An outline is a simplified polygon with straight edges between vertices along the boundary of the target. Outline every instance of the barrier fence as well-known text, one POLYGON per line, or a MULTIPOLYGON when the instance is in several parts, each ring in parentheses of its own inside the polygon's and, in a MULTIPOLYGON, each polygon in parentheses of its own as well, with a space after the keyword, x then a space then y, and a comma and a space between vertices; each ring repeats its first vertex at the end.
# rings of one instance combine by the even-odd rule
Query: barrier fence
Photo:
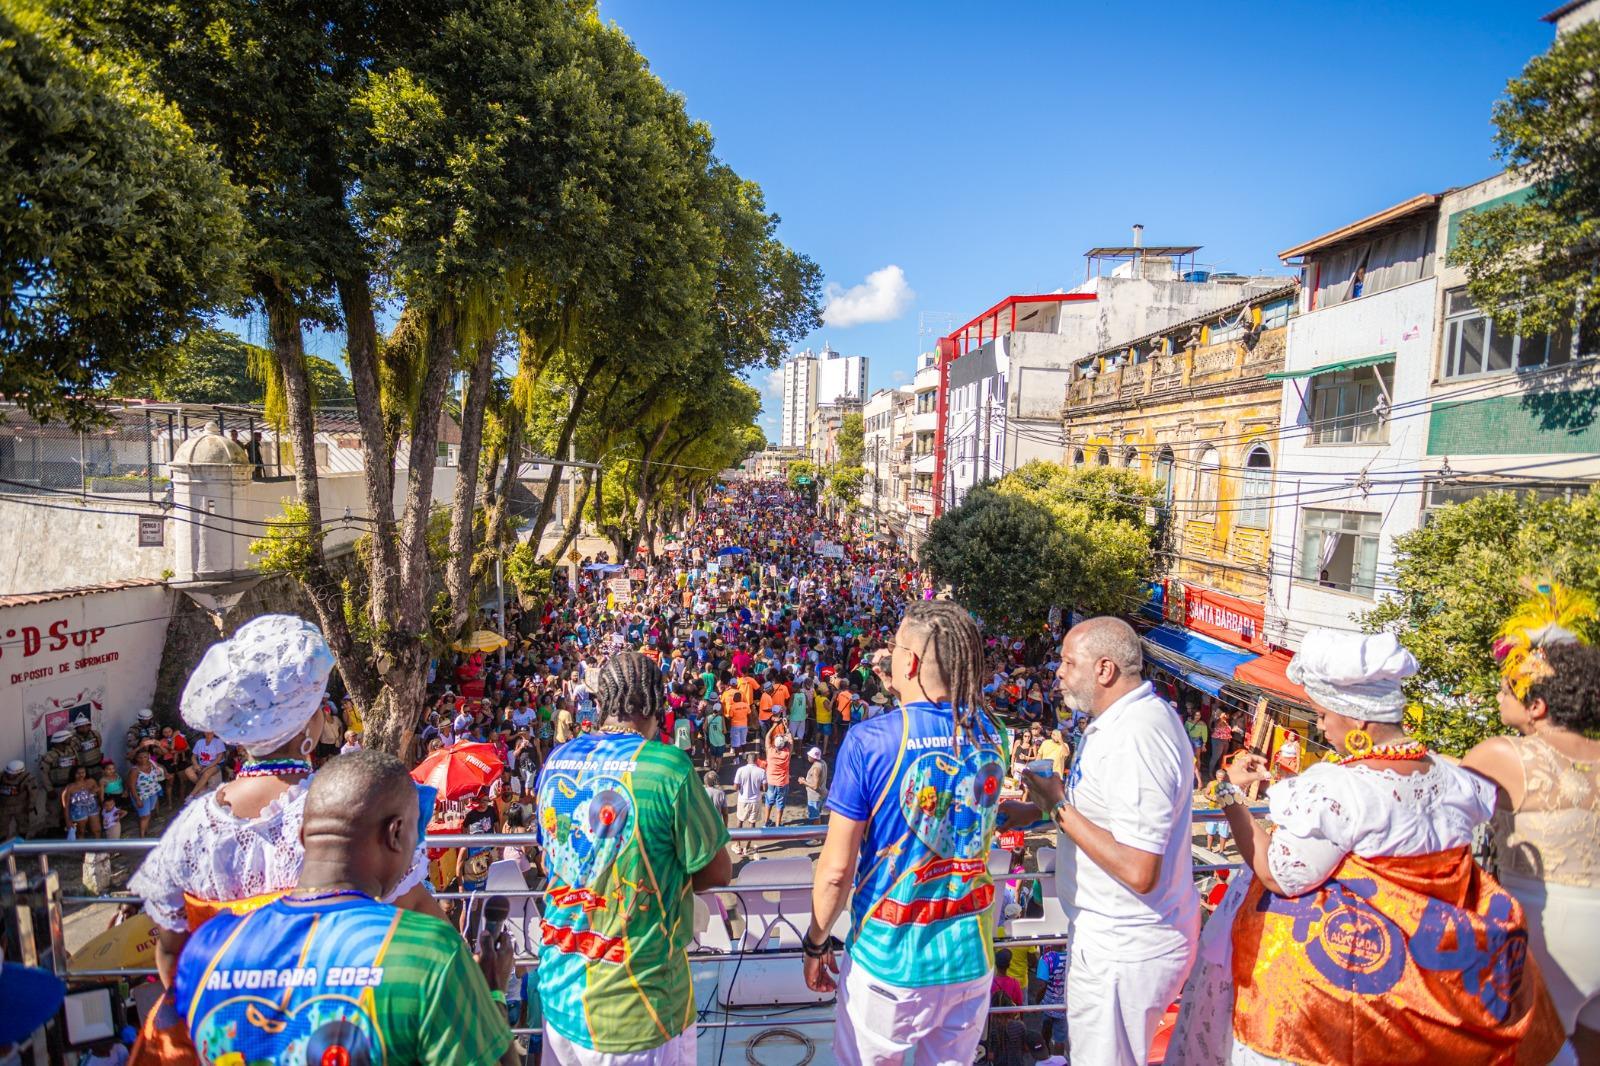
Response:
MULTIPOLYGON (((0 842, 0 907, 5 915, 7 957, 27 965, 46 967, 70 984, 111 982, 155 976, 154 967, 71 969, 63 933, 67 907, 137 903, 139 898, 127 893, 66 894, 61 891, 59 873, 51 865, 51 858, 76 858, 91 854, 139 854, 154 848, 156 838, 124 839, 52 840, 0 842), (41 949, 34 918, 42 911, 48 935, 41 949), (27 859, 37 860, 36 872, 25 869, 27 859)), ((802 1014, 788 1009, 727 1007, 716 1010, 723 1018, 698 1022, 700 1029, 794 1026, 833 1022, 831 1004, 825 1011, 802 1014), (737 1018, 739 1011, 763 1010, 762 1017, 737 1018)), ((826 829, 820 824, 730 829, 732 841, 743 844, 777 844, 813 840, 826 829)), ((426 835, 422 843, 429 848, 534 846, 531 833, 426 835)), ((691 962, 719 966, 758 959, 762 962, 800 961, 804 954, 796 949, 742 950, 688 952, 691 962)), ((777 884, 729 884, 697 893, 703 899, 720 907, 717 897, 743 898, 777 892, 809 891, 813 885, 809 881, 777 884)), ((543 899, 544 889, 437 892, 435 898, 472 903, 496 894, 511 899, 543 899)), ((996 936, 995 947, 1016 949, 1047 948, 1067 944, 1066 929, 1056 936, 996 936)), ((1061 1010, 1054 1003, 991 1007, 991 1013, 1030 1014, 1061 1010)), ((1055 877, 1053 872, 1026 871, 993 875, 997 882, 1034 882, 1055 877)), ((1194 873, 1198 876, 1239 868, 1239 863, 1194 863, 1194 873)), ((1195 825, 1223 821, 1222 810, 1196 810, 1193 815, 1195 825)), ((537 955, 524 954, 515 959, 519 971, 537 967, 537 955)), ((537 1030, 516 1027, 513 1032, 529 1035, 537 1030)), ((1266 808, 1252 808, 1253 815, 1265 815, 1266 808)))

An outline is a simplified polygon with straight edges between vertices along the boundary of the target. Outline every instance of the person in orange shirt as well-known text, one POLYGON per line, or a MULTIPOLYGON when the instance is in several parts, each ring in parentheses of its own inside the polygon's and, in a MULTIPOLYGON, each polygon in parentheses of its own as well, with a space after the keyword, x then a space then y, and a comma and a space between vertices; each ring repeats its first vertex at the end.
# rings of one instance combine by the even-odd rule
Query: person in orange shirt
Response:
POLYGON ((782 708, 786 711, 790 704, 793 693, 789 686, 781 677, 774 683, 771 691, 772 701, 774 708, 782 708))
POLYGON ((835 715, 839 722, 839 728, 842 743, 842 734, 849 728, 851 721, 851 712, 854 697, 850 686, 841 684, 833 699, 835 715))
POLYGON ((756 679, 746 673, 737 677, 736 684, 743 693, 747 704, 756 705, 760 688, 756 679))
POLYGON ((771 685, 767 685, 760 695, 758 707, 760 724, 763 730, 767 727, 772 717, 775 700, 771 685))
POLYGON ((733 750, 737 751, 746 745, 748 739, 750 710, 751 706, 743 687, 735 684, 727 686, 721 697, 722 706, 730 724, 730 742, 733 750))

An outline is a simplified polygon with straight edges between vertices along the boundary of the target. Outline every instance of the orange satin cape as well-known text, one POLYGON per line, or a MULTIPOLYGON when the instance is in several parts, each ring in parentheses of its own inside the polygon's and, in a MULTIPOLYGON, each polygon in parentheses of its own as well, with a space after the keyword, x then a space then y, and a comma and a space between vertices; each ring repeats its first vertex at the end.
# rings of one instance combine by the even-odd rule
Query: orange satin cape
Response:
POLYGON ((1303 1064, 1504 1064, 1547 1064, 1565 1038, 1529 947, 1523 907, 1473 861, 1466 847, 1423 856, 1370 858, 1347 855, 1323 887, 1294 900, 1267 892, 1258 879, 1251 886, 1233 927, 1234 1031, 1237 1039, 1260 1053, 1303 1064))
MULTIPOLYGON (((165 991, 142 1020, 140 1031, 130 1054, 127 1066, 200 1066, 200 1061, 183 1020, 172 1007, 171 989, 165 991)), ((210 901, 185 893, 185 915, 191 933, 219 913, 247 914, 281 897, 284 892, 271 892, 235 901, 210 901)))

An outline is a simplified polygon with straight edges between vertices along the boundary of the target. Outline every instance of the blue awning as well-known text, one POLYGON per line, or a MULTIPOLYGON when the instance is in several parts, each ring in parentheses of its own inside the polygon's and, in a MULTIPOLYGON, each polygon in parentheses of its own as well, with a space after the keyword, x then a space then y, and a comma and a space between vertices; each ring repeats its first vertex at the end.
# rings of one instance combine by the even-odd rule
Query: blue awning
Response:
POLYGON ((1237 667, 1258 657, 1253 654, 1242 651, 1188 630, 1162 624, 1146 632, 1143 641, 1146 654, 1164 668, 1182 677, 1188 684, 1212 695, 1220 695, 1221 688, 1231 680, 1237 667))
POLYGON ((1148 582, 1145 586, 1147 597, 1139 609, 1139 614, 1152 621, 1160 622, 1164 619, 1166 586, 1164 582, 1148 582))

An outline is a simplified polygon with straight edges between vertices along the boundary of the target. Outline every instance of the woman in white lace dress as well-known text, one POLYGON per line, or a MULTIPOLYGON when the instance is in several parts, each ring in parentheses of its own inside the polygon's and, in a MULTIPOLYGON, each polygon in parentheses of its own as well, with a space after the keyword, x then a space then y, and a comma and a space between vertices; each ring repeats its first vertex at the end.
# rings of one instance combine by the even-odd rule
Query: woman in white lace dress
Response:
MULTIPOLYGON (((158 931, 157 962, 162 981, 169 989, 178 956, 192 931, 220 909, 249 909, 296 885, 303 858, 300 830, 311 756, 322 728, 322 698, 334 660, 318 628, 299 618, 268 614, 244 624, 231 639, 212 645, 189 680, 179 708, 186 722, 245 750, 246 761, 236 780, 193 798, 176 816, 130 882, 129 889, 141 898, 158 931)), ((134 1062, 195 1062, 180 1021, 168 1011, 151 1011, 134 1062)), ((443 916, 425 886, 426 858, 419 847, 417 861, 389 902, 443 916)))
POLYGON ((1502 722, 1522 735, 1488 739, 1469 752, 1462 764, 1487 776, 1501 787, 1493 825, 1498 874, 1506 889, 1526 907, 1530 928, 1529 946, 1540 965, 1564 1028, 1583 1066, 1600 1065, 1600 649, 1581 642, 1577 629, 1595 626, 1595 602, 1548 585, 1507 624, 1496 647, 1503 668, 1499 705, 1502 722))
POLYGON ((1227 767, 1229 785, 1219 792, 1245 866, 1204 930, 1166 1061, 1173 1064, 1354 1063, 1545 1063, 1561 1045, 1559 1026, 1534 964, 1523 964, 1521 907, 1473 864, 1469 850, 1473 829, 1492 814, 1495 790, 1488 782, 1441 759, 1404 735, 1401 680, 1417 670, 1415 659, 1392 638, 1313 630, 1289 668, 1289 677, 1304 686, 1318 709, 1318 726, 1341 757, 1273 785, 1267 795, 1273 833, 1248 815, 1241 787, 1272 778, 1265 758, 1244 752, 1227 767))

